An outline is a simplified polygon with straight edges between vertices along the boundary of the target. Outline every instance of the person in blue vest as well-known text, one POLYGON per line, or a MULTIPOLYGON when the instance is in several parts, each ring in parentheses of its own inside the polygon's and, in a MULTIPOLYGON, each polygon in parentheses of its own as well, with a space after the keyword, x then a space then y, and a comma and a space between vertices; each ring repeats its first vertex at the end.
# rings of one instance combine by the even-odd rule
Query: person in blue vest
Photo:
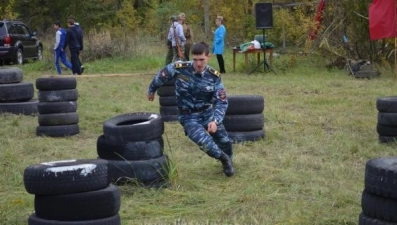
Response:
POLYGON ((147 97, 150 102, 154 100, 156 90, 167 82, 175 78, 175 86, 176 102, 178 109, 178 119, 184 129, 186 135, 203 151, 210 157, 220 160, 223 166, 223 172, 228 177, 233 176, 235 172, 232 161, 233 153, 231 140, 222 122, 224 118, 228 105, 228 101, 225 89, 218 71, 207 65, 210 58, 209 46, 203 42, 194 43, 191 49, 192 57, 192 61, 178 61, 167 65, 158 72, 148 87, 147 97))
POLYGON ((65 51, 64 51, 63 47, 65 43, 66 33, 66 31, 61 27, 61 23, 58 21, 56 22, 55 22, 53 26, 56 31, 55 43, 54 48, 55 61, 55 65, 58 75, 61 75, 62 73, 59 61, 60 58, 62 62, 68 69, 70 69, 71 71, 72 67, 71 63, 67 60, 65 51))

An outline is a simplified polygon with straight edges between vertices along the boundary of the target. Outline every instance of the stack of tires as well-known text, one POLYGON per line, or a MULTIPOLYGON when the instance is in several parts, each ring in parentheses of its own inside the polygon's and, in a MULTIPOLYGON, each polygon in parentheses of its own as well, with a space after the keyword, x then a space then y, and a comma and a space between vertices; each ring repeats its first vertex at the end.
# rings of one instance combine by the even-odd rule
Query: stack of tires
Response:
POLYGON ((34 202, 34 212, 28 217, 28 225, 121 225, 119 213, 121 200, 119 188, 109 183, 107 169, 107 161, 99 159, 81 159, 79 160, 71 160, 47 162, 29 166, 24 170, 24 184, 27 192, 35 195, 34 202))
POLYGON ((23 78, 23 74, 21 69, 17 68, 9 67, 11 68, 0 68, 0 113, 7 113, 28 115, 37 114, 37 107, 38 101, 37 99, 33 99, 34 95, 34 88, 33 83, 29 82, 22 82, 23 78))
POLYGON ((79 133, 79 117, 77 113, 77 106, 76 102, 78 98, 77 85, 76 77, 66 77, 54 76, 50 77, 40 78, 36 79, 36 87, 38 90, 38 96, 39 102, 37 106, 38 116, 38 121, 39 125, 36 130, 36 135, 39 136, 62 137, 74 135, 79 133))
POLYGON ((234 143, 239 143, 247 141, 257 141, 265 136, 264 123, 264 117, 263 113, 264 107, 264 100, 263 96, 257 95, 233 95, 228 97, 229 105, 224 118, 223 123, 227 132, 234 143))
POLYGON ((97 140, 97 151, 99 158, 108 160, 109 176, 110 180, 115 184, 120 185, 128 183, 142 185, 148 187, 159 187, 167 183, 169 167, 168 159, 167 155, 163 154, 163 150, 164 144, 162 136, 164 129, 164 123, 160 115, 147 112, 138 112, 119 115, 105 121, 103 127, 103 135, 99 136, 97 140))
POLYGON ((383 158, 378 158, 367 161, 365 169, 365 188, 362 194, 361 204, 362 206, 362 212, 359 216, 359 225, 393 225, 397 224, 397 167, 396 169, 397 161, 397 157, 385 157, 383 158))
POLYGON ((376 103, 376 107, 378 111, 378 117, 377 130, 379 137, 379 142, 384 143, 397 142, 397 96, 389 96, 387 97, 382 97, 377 99, 376 103))
POLYGON ((175 79, 174 79, 166 83, 165 83, 165 84, 157 90, 157 94, 159 95, 160 113, 160 114, 165 122, 177 121, 178 119, 178 110, 176 102, 175 85, 175 79))

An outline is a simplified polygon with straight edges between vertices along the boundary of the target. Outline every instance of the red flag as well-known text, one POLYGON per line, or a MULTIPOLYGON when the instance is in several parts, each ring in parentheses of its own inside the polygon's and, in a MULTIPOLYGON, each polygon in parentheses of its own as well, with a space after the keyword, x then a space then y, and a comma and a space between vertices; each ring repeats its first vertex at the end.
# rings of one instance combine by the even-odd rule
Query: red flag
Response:
POLYGON ((369 7, 369 23, 370 39, 373 40, 396 37, 396 0, 373 0, 369 7))

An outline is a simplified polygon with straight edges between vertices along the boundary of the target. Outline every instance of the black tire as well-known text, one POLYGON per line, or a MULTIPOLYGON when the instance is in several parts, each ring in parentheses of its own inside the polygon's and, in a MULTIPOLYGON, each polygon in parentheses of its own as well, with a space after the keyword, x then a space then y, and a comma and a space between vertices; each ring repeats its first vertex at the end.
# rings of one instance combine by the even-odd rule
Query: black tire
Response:
POLYGON ((231 95, 233 96, 228 96, 228 102, 229 104, 226 113, 226 115, 233 115, 252 114, 259 114, 263 112, 264 108, 264 97, 259 95, 234 95, 236 96, 231 95))
POLYGON ((382 97, 377 99, 376 103, 376 107, 379 112, 396 113, 397 113, 397 96, 388 96, 386 97, 382 97))
POLYGON ((12 67, 8 68, 1 68, 0 71, 0 84, 18 83, 22 82, 23 78, 23 73, 21 69, 16 67, 12 67))
POLYGON ((388 126, 397 126, 397 113, 393 113, 379 112, 378 115, 378 124, 388 126))
POLYGON ((78 93, 77 89, 69 89, 65 90, 61 90, 43 91, 38 91, 38 98, 40 102, 53 102, 72 101, 76 101, 78 98, 78 93))
POLYGON ((264 125, 264 115, 261 113, 257 114, 253 114, 237 115, 225 115, 223 122, 224 126, 227 131, 253 131, 263 129, 264 125))
POLYGON ((171 106, 160 106, 160 109, 159 110, 161 115, 178 115, 178 107, 175 105, 171 106))
POLYGON ((109 186, 102 189, 84 192, 76 193, 52 195, 35 195, 34 204, 35 212, 38 217, 49 220, 74 221, 92 220, 104 218, 116 215, 119 211, 120 207, 120 190, 115 186, 111 184, 109 186))
POLYGON ((29 216, 28 221, 28 225, 121 225, 121 222, 119 214, 109 217, 95 220, 75 221, 69 221, 49 220, 44 219, 37 217, 34 213, 29 216))
POLYGON ((178 121, 178 115, 161 115, 162 118, 164 122, 171 122, 178 121))
POLYGON ((53 77, 37 78, 36 81, 36 88, 39 90, 59 90, 72 89, 76 89, 77 85, 77 81, 76 78, 72 77, 55 76, 53 77))
POLYGON ((108 140, 129 142, 130 141, 144 141, 153 140, 161 137, 164 131, 164 123, 160 115, 154 113, 146 112, 136 112, 127 114, 119 115, 109 119, 104 122, 103 129, 104 134, 108 140))
POLYGON ((37 99, 31 99, 31 100, 20 102, 14 102, 4 103, 0 103, 0 112, 3 113, 21 114, 26 115, 35 115, 38 113, 37 106, 39 102, 37 99))
POLYGON ((364 189, 362 196, 361 204, 362 208, 362 212, 366 215, 373 218, 390 222, 397 222, 397 214, 395 213, 397 210, 397 201, 396 199, 381 197, 383 196, 378 196, 370 193, 365 190, 364 189))
POLYGON ((388 222, 380 220, 373 218, 367 216, 362 213, 360 213, 359 217, 359 221, 358 225, 397 225, 397 223, 388 222))
POLYGON ((397 126, 388 126, 377 124, 377 132, 379 135, 386 136, 397 136, 397 126))
POLYGON ((22 82, 18 83, 4 84, 0 85, 0 102, 21 101, 26 101, 32 99, 34 95, 34 90, 33 83, 29 82, 22 82))
POLYGON ((165 83, 164 82, 164 86, 175 86, 175 82, 176 78, 173 78, 173 79, 165 83))
POLYGON ((176 106, 176 97, 174 96, 160 96, 159 99, 159 105, 162 106, 176 106))
POLYGON ((397 157, 386 157, 382 158, 377 158, 367 161, 365 169, 365 189, 370 193, 385 197, 389 197, 397 199, 397 157))
POLYGON ((77 110, 77 105, 76 101, 64 101, 60 102, 39 102, 37 106, 37 109, 38 113, 43 114, 63 113, 67 113, 76 112, 77 110))
POLYGON ((79 120, 79 117, 77 113, 75 112, 71 112, 73 113, 63 113, 43 114, 39 114, 38 118, 38 122, 40 126, 52 126, 67 125, 78 124, 79 120))
POLYGON ((162 137, 154 140, 146 141, 126 142, 118 141, 114 141, 107 139, 104 135, 100 135, 97 140, 97 152, 99 157, 103 159, 112 160, 144 160, 156 158, 161 157, 163 153, 164 142, 162 137))
POLYGON ((234 143, 240 143, 250 141, 257 141, 263 139, 265 136, 265 132, 262 128, 261 130, 251 131, 240 131, 234 132, 228 131, 229 138, 233 140, 231 141, 234 143))
POLYGON ((14 63, 20 65, 22 65, 23 64, 25 59, 24 58, 24 54, 22 49, 20 48, 18 48, 16 52, 15 58, 14 59, 14 63))
POLYGON ((158 96, 162 97, 167 96, 173 96, 177 95, 175 93, 175 86, 160 86, 162 87, 158 88, 157 92, 158 96))
POLYGON ((136 183, 146 185, 152 185, 155 183, 162 183, 168 179, 169 164, 167 154, 162 156, 154 159, 146 160, 129 161, 123 160, 108 160, 108 164, 109 178, 113 183, 117 184, 136 183))
POLYGON ((26 191, 31 194, 42 195, 53 195, 74 193, 90 191, 101 189, 107 187, 109 183, 107 175, 108 172, 107 161, 102 159, 82 159, 78 160, 71 160, 47 162, 33 165, 27 167, 24 172, 24 183, 26 191))
POLYGON ((385 136, 379 135, 379 143, 397 143, 397 136, 385 136))
POLYGON ((68 125, 48 126, 38 126, 36 129, 36 135, 39 136, 58 137, 63 137, 70 136, 74 135, 79 134, 80 130, 79 131, 79 126, 78 124, 74 124, 72 125, 68 125))

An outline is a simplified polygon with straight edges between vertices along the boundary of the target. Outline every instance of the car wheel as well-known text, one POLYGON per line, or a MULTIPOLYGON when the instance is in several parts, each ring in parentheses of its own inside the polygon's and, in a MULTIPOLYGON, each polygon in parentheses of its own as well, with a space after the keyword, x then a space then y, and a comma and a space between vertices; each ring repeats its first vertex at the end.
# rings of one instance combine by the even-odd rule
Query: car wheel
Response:
POLYGON ((21 48, 18 48, 17 52, 16 53, 15 63, 21 65, 23 64, 23 59, 24 61, 23 56, 23 52, 21 48))
POLYGON ((40 45, 37 50, 37 60, 41 61, 43 59, 42 48, 40 45))

